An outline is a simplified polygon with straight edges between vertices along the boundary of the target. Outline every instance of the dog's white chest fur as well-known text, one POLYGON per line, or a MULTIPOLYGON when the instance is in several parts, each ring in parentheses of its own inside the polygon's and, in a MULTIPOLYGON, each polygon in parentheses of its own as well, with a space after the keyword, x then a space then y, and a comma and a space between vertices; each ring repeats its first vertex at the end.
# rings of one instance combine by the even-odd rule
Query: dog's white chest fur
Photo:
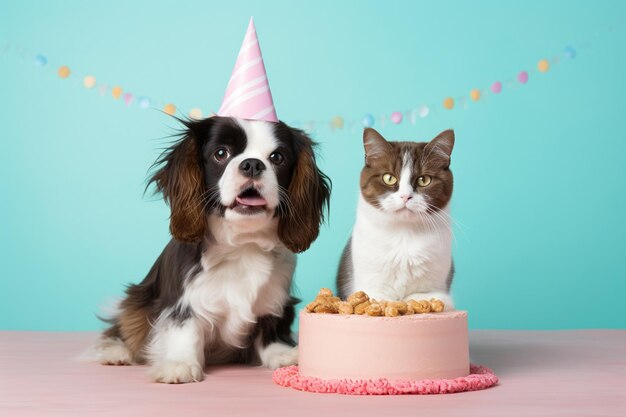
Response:
MULTIPOLYGON (((199 317, 205 325, 218 332, 221 339, 227 344, 234 347, 243 347, 249 332, 250 326, 254 324, 257 317, 268 315, 281 315, 284 303, 289 295, 289 284, 291 275, 295 266, 295 256, 285 249, 264 250, 255 244, 252 243, 235 247, 226 245, 214 246, 204 254, 201 262, 202 270, 192 278, 186 287, 182 299, 183 306, 188 306, 195 316, 199 317)), ((216 332, 207 332, 214 336, 216 332)))

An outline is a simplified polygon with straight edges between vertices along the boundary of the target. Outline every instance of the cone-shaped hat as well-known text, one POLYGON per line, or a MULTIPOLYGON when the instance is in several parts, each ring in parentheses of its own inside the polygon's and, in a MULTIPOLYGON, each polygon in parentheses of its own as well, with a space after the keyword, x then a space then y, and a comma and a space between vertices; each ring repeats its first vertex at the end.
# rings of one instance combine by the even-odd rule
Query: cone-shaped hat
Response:
POLYGON ((278 122, 262 56, 253 20, 251 17, 237 60, 227 87, 222 104, 217 114, 221 116, 234 117, 253 120, 261 120, 273 122, 278 122))

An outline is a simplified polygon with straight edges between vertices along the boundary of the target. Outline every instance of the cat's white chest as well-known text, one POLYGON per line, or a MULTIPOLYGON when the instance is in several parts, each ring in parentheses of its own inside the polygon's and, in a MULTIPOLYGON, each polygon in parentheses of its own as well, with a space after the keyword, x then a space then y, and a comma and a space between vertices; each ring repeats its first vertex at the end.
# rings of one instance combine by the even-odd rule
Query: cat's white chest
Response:
POLYGON ((434 254, 431 253, 434 242, 430 235, 418 235, 405 231, 399 231, 387 239, 381 239, 380 241, 383 246, 383 254, 382 258, 383 266, 390 275, 394 275, 397 281, 403 281, 405 278, 423 276, 427 272, 434 254))
POLYGON ((446 228, 411 227, 400 224, 379 224, 365 213, 359 212, 352 237, 351 246, 353 277, 352 291, 363 290, 373 298, 392 299, 402 299, 411 293, 424 293, 436 291, 446 291, 448 274, 451 266, 451 232, 446 228))

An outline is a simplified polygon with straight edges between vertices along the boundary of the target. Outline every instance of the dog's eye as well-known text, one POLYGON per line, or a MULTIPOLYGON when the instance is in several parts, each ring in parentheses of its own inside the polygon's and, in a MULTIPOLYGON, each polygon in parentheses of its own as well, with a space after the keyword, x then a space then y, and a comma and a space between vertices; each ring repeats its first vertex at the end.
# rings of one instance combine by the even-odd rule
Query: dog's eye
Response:
POLYGON ((282 154, 278 152, 273 152, 270 156, 269 158, 272 163, 278 165, 282 164, 284 160, 284 158, 282 154))
POLYGON ((224 148, 218 148, 214 153, 214 157, 217 161, 221 162, 228 158, 230 156, 229 155, 228 151, 224 148))

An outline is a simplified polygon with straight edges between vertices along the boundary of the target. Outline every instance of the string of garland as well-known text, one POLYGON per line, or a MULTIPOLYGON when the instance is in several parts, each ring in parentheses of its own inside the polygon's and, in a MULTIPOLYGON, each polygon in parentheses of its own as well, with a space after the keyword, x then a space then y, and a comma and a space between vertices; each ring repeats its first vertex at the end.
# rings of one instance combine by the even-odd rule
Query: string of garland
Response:
MULTIPOLYGON (((352 119, 347 121, 341 116, 335 116, 331 119, 329 124, 331 131, 357 126, 362 127, 372 127, 378 122, 383 128, 388 121, 394 124, 400 124, 404 122, 408 122, 415 126, 418 119, 423 119, 429 117, 437 108, 438 104, 422 104, 418 107, 403 111, 394 111, 388 115, 382 115, 377 118, 372 114, 366 114, 360 119, 352 119)), ((482 100, 489 94, 496 95, 501 93, 506 85, 509 88, 514 86, 516 82, 520 85, 524 85, 529 81, 531 73, 536 72, 532 68, 528 70, 521 70, 517 75, 515 79, 508 79, 504 82, 500 81, 495 81, 487 88, 477 88, 471 89, 468 96, 461 95, 456 97, 448 96, 441 101, 440 106, 445 110, 452 110, 456 107, 459 108, 467 109, 469 100, 476 102, 482 100)), ((561 62, 561 56, 572 60, 576 55, 576 49, 572 46, 567 46, 561 55, 557 55, 550 59, 543 58, 538 61, 536 65, 536 71, 542 73, 549 72, 551 65, 555 65, 561 62)))
MULTIPOLYGON (((327 127, 332 131, 343 129, 353 129, 378 125, 383 127, 389 122, 397 125, 404 122, 415 125, 418 120, 427 118, 438 110, 451 111, 459 108, 467 110, 469 103, 484 100, 486 96, 499 94, 508 89, 527 84, 535 74, 547 73, 552 67, 559 64, 564 60, 572 60, 577 56, 578 52, 590 49, 587 42, 577 47, 571 45, 567 46, 560 52, 549 58, 540 58, 534 66, 528 69, 523 69, 513 78, 495 81, 490 86, 470 89, 468 95, 446 96, 438 103, 421 104, 417 107, 402 111, 392 111, 377 117, 370 113, 365 114, 360 117, 347 118, 337 115, 327 120, 316 121, 312 120, 303 122, 295 121, 289 124, 299 127, 310 133, 314 132, 320 127, 327 127)), ((43 69, 54 68, 59 78, 64 80, 71 79, 78 80, 86 89, 95 90, 102 96, 110 95, 114 99, 123 101, 127 107, 137 107, 141 109, 158 109, 169 115, 179 114, 194 119, 201 119, 203 115, 202 108, 196 107, 184 112, 171 102, 164 102, 154 99, 149 96, 126 91, 118 84, 100 82, 95 75, 82 73, 71 68, 67 64, 53 65, 45 54, 40 53, 32 54, 6 41, 2 41, 0 45, 0 56, 13 50, 22 58, 43 69)), ((612 32, 614 27, 610 26, 605 29, 612 32)))
MULTIPOLYGON (((92 74, 83 73, 65 64, 56 64, 50 61, 47 55, 42 53, 33 53, 21 47, 6 40, 0 41, 0 56, 7 54, 12 52, 27 63, 31 63, 43 70, 49 69, 56 70, 56 74, 60 79, 82 84, 85 89, 97 91, 102 96, 109 96, 116 100, 121 100, 128 107, 136 106, 140 109, 154 109, 161 110, 169 115, 175 115, 178 111, 177 107, 171 102, 165 102, 155 99, 148 95, 140 94, 136 94, 130 91, 125 91, 120 84, 102 82, 92 74)), ((197 119, 203 118, 200 108, 195 108, 188 111, 188 116, 197 119)))

